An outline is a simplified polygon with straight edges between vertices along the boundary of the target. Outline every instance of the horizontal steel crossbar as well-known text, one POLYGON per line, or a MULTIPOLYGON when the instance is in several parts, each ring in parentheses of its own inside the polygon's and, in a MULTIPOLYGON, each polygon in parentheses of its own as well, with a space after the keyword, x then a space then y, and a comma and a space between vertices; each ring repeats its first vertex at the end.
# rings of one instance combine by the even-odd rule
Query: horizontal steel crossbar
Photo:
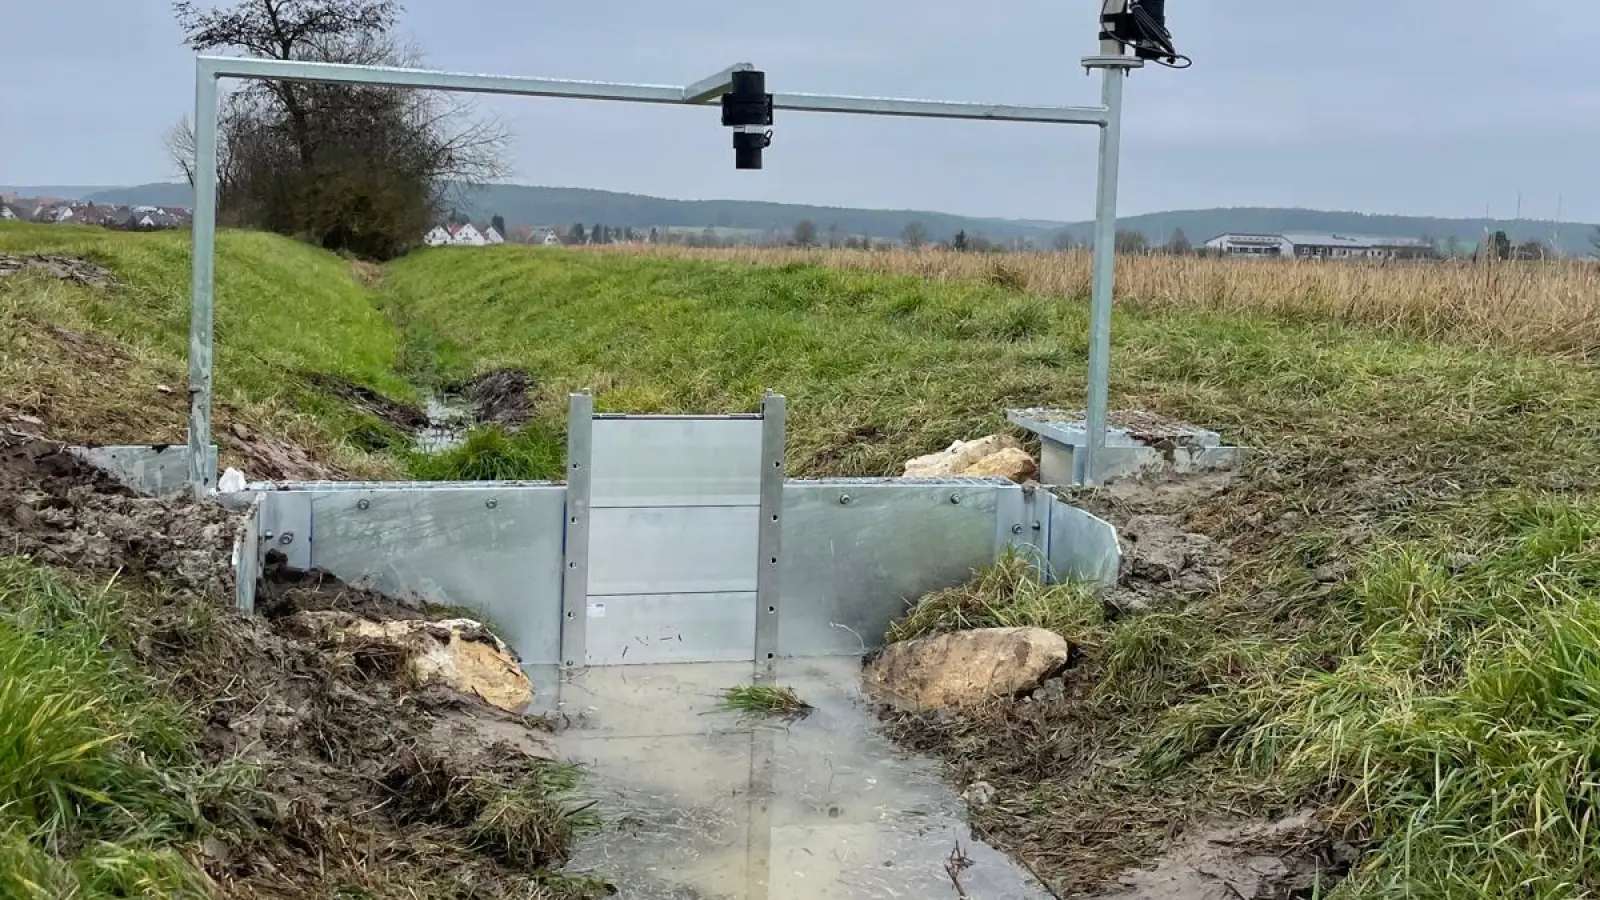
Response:
MULTIPOLYGON (((728 90, 732 72, 753 70, 751 63, 738 63, 713 76, 686 86, 606 82, 452 72, 422 69, 236 57, 202 56, 198 61, 201 77, 364 84, 476 93, 684 105, 708 105, 728 90)), ((1102 125, 1108 120, 1106 107, 1057 107, 860 96, 842 96, 800 93, 774 94, 774 108, 793 111, 888 116, 1092 125, 1102 125)))

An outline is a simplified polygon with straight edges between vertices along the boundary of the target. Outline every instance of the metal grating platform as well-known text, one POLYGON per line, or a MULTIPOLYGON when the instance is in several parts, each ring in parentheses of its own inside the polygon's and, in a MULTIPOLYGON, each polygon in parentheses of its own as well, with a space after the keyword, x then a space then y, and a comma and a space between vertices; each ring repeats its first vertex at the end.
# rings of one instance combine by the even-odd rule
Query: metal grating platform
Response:
POLYGON ((1040 480, 1052 485, 1080 485, 1155 471, 1191 471, 1235 467, 1241 456, 1240 448, 1224 446, 1219 433, 1144 411, 1113 411, 1108 414, 1108 432, 1092 477, 1083 471, 1090 434, 1085 411, 1044 408, 1008 409, 1008 421, 1041 437, 1040 480))

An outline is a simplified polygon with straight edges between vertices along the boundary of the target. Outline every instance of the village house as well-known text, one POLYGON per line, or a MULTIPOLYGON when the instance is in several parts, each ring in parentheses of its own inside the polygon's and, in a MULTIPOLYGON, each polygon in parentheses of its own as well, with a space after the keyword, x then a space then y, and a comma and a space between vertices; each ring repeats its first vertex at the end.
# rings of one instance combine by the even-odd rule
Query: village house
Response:
POLYGON ((487 226, 481 230, 470 223, 462 224, 452 224, 448 226, 436 226, 424 236, 423 243, 428 246, 485 246, 503 244, 506 239, 493 226, 487 226))
POLYGON ((119 229, 153 230, 182 227, 192 220, 192 211, 179 207, 135 206, 96 203, 88 201, 70 201, 57 198, 21 198, 14 195, 0 206, 0 220, 15 221, 28 221, 46 224, 77 224, 119 229))

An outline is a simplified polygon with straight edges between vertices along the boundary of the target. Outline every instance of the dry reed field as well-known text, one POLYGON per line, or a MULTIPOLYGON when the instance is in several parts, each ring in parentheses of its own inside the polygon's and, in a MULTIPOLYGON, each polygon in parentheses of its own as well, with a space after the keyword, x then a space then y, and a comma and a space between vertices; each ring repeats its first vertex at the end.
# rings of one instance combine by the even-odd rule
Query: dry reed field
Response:
MULTIPOLYGON (((1192 310, 1262 314, 1287 319, 1310 318, 1337 321, 1411 337, 1472 343, 1488 347, 1513 346, 1586 362, 1600 358, 1600 265, 1589 261, 1377 263, 1226 259, 1151 255, 1118 258, 1116 302, 1149 311, 1192 310)), ((880 251, 754 247, 707 249, 662 245, 616 245, 594 249, 665 257, 715 259, 766 265, 801 263, 944 280, 981 281, 1043 297, 1088 298, 1092 259, 1089 252, 1005 254, 967 253, 946 250, 880 251)))

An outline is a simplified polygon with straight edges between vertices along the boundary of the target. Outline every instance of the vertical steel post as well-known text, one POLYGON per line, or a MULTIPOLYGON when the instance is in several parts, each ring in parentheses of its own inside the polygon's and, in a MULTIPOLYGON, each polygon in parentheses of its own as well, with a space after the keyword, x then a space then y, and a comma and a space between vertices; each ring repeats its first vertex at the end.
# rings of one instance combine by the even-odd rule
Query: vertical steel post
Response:
POLYGON ((1103 101, 1108 114, 1100 134, 1096 218, 1093 254, 1091 317, 1089 337, 1089 374, 1087 420, 1087 441, 1078 473, 1079 484, 1096 484, 1108 430, 1109 360, 1115 267, 1115 249, 1123 90, 1128 67, 1109 65, 1102 68, 1103 101))
POLYGON ((593 397, 587 392, 569 394, 567 449, 568 463, 567 467, 562 589, 561 651, 564 671, 584 668, 587 664, 586 633, 588 610, 588 587, 591 481, 593 449, 593 397))
POLYGON ((762 437, 759 511, 756 628, 754 638, 755 681, 767 684, 774 680, 780 647, 779 627, 781 602, 780 572, 783 492, 785 479, 786 429, 786 401, 784 397, 769 390, 762 401, 762 437))
POLYGON ((212 417, 215 229, 217 208, 218 144, 217 77, 202 60, 197 65, 194 130, 195 154, 193 177, 195 190, 192 235, 193 258, 191 292, 191 314, 188 357, 188 386, 190 401, 188 428, 188 481, 195 498, 214 492, 217 477, 215 461, 210 452, 212 417))

